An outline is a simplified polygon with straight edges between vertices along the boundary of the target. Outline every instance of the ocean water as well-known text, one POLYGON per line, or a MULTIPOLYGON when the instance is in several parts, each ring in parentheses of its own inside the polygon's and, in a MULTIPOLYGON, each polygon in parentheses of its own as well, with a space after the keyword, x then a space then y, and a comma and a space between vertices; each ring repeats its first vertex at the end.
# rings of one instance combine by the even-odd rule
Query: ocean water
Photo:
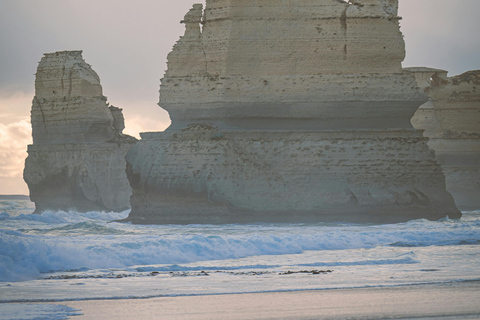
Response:
POLYGON ((143 226, 112 222, 126 217, 129 213, 95 212, 84 213, 47 211, 40 215, 31 215, 34 207, 28 199, 0 197, 0 319, 65 319, 80 312, 61 305, 64 300, 143 298, 168 296, 220 294, 396 286, 420 284, 439 284, 468 281, 480 281, 480 211, 465 212, 461 220, 443 219, 439 221, 416 220, 401 224, 378 225, 338 223, 300 224, 200 225, 156 225, 143 226), (55 304, 34 304, 39 302, 55 302, 55 304))

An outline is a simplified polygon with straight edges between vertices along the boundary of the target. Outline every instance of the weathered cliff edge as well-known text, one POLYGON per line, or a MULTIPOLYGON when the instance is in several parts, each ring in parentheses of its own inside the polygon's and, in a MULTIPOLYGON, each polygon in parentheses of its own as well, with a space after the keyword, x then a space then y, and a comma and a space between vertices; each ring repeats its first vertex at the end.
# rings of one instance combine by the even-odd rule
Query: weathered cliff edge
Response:
POLYGON ((415 128, 425 130, 424 135, 430 139, 428 144, 435 151, 437 159, 441 164, 446 177, 447 190, 454 196, 456 203, 460 208, 467 210, 480 208, 480 70, 470 71, 454 77, 447 77, 447 71, 428 68, 408 68, 407 71, 413 72, 416 76, 419 84, 431 99, 420 107, 412 119, 412 123, 415 128))
POLYGON ((412 127, 410 121, 417 108, 428 100, 411 74, 402 72, 401 64, 405 55, 403 36, 399 29, 396 0, 363 0, 350 4, 342 1, 322 0, 273 1, 235 0, 207 0, 205 10, 197 3, 185 17, 186 31, 168 56, 168 68, 161 83, 160 106, 169 112, 173 124, 163 133, 144 133, 140 142, 127 153, 127 172, 133 191, 129 221, 136 223, 181 223, 290 222, 344 221, 365 222, 395 222, 418 218, 438 219, 447 216, 458 219, 461 215, 445 188, 445 181, 440 167, 421 132, 412 127))
POLYGON ((36 205, 36 212, 47 210, 67 210, 74 209, 81 212, 96 210, 120 211, 129 208, 129 199, 131 191, 125 172, 126 164, 124 157, 129 148, 136 142, 135 138, 122 134, 124 127, 124 120, 121 109, 107 105, 107 98, 103 95, 99 77, 91 67, 83 60, 81 51, 65 51, 45 54, 38 66, 35 84, 35 93, 31 113, 33 144, 28 146, 28 156, 25 162, 24 179, 27 183, 30 191, 30 198, 36 205))

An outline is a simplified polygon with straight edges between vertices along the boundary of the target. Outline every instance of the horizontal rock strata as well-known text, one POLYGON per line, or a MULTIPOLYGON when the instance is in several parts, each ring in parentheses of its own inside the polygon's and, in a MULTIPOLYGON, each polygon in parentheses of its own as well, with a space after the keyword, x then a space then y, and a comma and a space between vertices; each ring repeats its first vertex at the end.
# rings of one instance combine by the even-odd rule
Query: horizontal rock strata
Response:
POLYGON ((410 68, 406 71, 413 72, 416 76, 419 84, 429 95, 430 100, 419 108, 412 120, 413 127, 425 130, 425 136, 429 138, 429 146, 434 150, 446 176, 447 190, 453 195, 458 206, 463 209, 480 209, 480 70, 472 71, 453 77, 447 77, 447 71, 427 68, 410 68))
POLYGON ((216 127, 193 126, 181 132, 159 136, 152 134, 143 134, 138 146, 128 156, 128 162, 136 165, 130 168, 129 176, 134 192, 132 208, 140 208, 138 216, 134 216, 136 222, 185 223, 234 223, 258 221, 269 222, 309 222, 345 220, 355 222, 388 222, 414 219, 420 216, 436 218, 446 215, 445 207, 451 207, 451 198, 439 193, 437 185, 445 184, 440 169, 426 145, 427 140, 411 131, 385 131, 381 138, 376 131, 350 132, 339 131, 323 132, 237 132, 219 131, 216 127), (142 175, 137 172, 149 172, 142 175))
POLYGON ((131 191, 125 172, 126 164, 124 158, 127 151, 137 140, 121 133, 124 128, 124 121, 121 109, 107 105, 107 98, 103 96, 99 78, 93 69, 83 60, 81 51, 66 51, 47 54, 42 58, 37 69, 35 87, 36 91, 31 112, 33 143, 28 149, 28 157, 25 163, 24 178, 29 187, 31 200, 36 203, 36 212, 47 210, 67 210, 74 209, 78 211, 105 210, 121 211, 129 208, 129 199, 131 191))
POLYGON ((396 0, 367 0, 350 3, 339 1, 291 1, 207 0, 205 9, 195 4, 183 19, 187 29, 168 57, 168 68, 161 83, 160 106, 169 112, 173 123, 164 133, 142 133, 142 139, 127 155, 127 173, 133 190, 132 209, 128 220, 138 223, 312 222, 324 221, 395 222, 418 218, 438 219, 445 216, 460 217, 460 213, 445 188, 444 176, 422 133, 411 126, 410 119, 427 97, 419 88, 413 75, 402 72, 401 63, 405 55, 403 37, 399 29, 396 0))

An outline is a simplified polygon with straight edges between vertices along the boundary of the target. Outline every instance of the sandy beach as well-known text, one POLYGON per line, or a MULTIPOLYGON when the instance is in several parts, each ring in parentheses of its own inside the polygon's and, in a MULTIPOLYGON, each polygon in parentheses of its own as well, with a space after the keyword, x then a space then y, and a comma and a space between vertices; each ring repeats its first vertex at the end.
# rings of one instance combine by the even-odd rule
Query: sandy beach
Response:
POLYGON ((401 287, 352 289, 288 292, 174 297, 167 297, 147 299, 105 300, 61 302, 64 304, 82 311, 83 315, 73 317, 74 320, 123 319, 183 319, 207 320, 223 319, 235 320, 274 319, 480 319, 480 281, 437 285, 421 285, 401 287))

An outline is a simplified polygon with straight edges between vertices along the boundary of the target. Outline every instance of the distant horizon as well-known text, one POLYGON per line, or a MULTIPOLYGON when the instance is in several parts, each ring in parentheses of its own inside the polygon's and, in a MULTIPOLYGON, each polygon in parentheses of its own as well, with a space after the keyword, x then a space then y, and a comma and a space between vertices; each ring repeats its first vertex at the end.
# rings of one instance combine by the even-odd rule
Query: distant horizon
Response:
POLYGON ((27 198, 31 197, 27 194, 28 195, 23 194, 0 194, 0 198, 3 197, 29 197, 27 198))

